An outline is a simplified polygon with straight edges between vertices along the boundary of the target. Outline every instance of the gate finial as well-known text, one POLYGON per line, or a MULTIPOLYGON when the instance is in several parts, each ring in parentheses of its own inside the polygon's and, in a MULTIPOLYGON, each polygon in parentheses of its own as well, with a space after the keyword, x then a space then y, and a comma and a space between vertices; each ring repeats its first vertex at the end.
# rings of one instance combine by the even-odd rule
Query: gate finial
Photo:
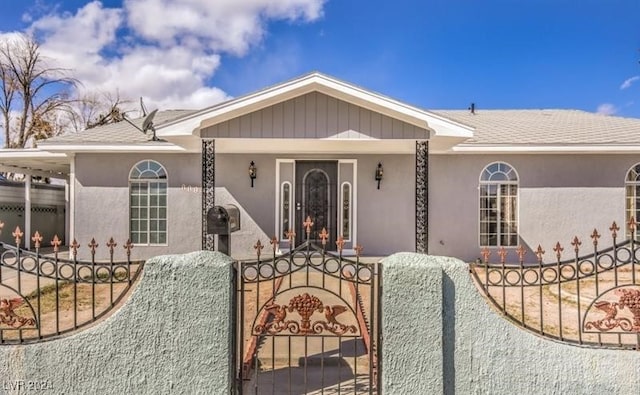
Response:
POLYGON ((60 246, 62 242, 56 234, 51 242, 51 244, 53 247, 54 252, 57 253, 59 250, 59 246, 60 246))
POLYGON ((339 237, 336 242, 336 246, 337 246, 339 254, 340 253, 342 253, 343 249, 343 247, 345 243, 343 236, 339 236, 339 237))
POLYGON ((259 239, 258 239, 255 245, 253 246, 256 251, 257 256, 258 260, 260 259, 261 251, 264 247, 259 239))
POLYGON ((287 237, 289 241, 290 245, 290 250, 292 246, 293 246, 296 235, 296 234, 293 230, 289 229, 285 234, 287 237))
POLYGON ((15 241, 17 245, 19 245, 24 234, 21 230, 19 226, 18 225, 12 234, 15 238, 15 241))
POLYGON ((556 252, 556 256, 559 261, 561 258, 562 253, 564 249, 558 241, 553 249, 554 252, 556 252))
POLYGON ((278 237, 274 236, 270 239, 270 244, 272 247, 273 253, 275 254, 277 250, 279 243, 278 237))
POLYGON ((34 247, 37 249, 39 249, 43 238, 38 231, 36 231, 31 239, 34 243, 34 247))
POLYGON ((614 221, 609 229, 612 233, 612 238, 615 239, 616 239, 617 235, 617 231, 621 230, 620 229, 616 222, 614 221))
POLYGON ((571 243, 572 246, 574 246, 574 250, 577 255, 579 252, 579 248, 582 243, 578 238, 576 235, 571 243))
POLYGON ((594 246, 597 247, 598 243, 598 239, 602 236, 598 233, 597 229, 594 228, 594 229, 590 237, 592 238, 594 246))
POLYGON ((541 263, 543 258, 543 256, 545 253, 546 252, 542 249, 541 245, 538 245, 538 246, 535 253, 537 257, 539 263, 541 263))
POLYGON ((324 249, 327 243, 327 240, 329 236, 329 234, 326 229, 326 228, 323 227, 322 231, 320 232, 319 236, 321 239, 321 243, 324 249))
POLYGON ((307 216, 306 220, 303 223, 304 228, 305 226, 307 238, 308 240, 311 232, 311 228, 314 224, 310 216, 307 216))

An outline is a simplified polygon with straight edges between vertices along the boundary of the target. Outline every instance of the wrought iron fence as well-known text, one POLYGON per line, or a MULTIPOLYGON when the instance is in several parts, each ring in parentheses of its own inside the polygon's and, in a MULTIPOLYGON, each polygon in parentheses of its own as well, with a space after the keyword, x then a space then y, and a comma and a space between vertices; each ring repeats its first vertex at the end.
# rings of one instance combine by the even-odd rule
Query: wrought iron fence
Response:
POLYGON ((328 234, 324 228, 319 234, 321 244, 314 244, 309 238, 313 222, 308 217, 305 222, 306 238, 304 243, 295 249, 295 232, 287 231, 289 251, 281 254, 278 250, 279 242, 275 237, 271 240, 272 255, 265 259, 262 255, 263 245, 259 240, 255 245, 257 261, 236 261, 237 310, 236 333, 236 377, 238 381, 237 392, 266 393, 377 393, 379 372, 379 319, 380 266, 377 262, 365 263, 361 258, 362 247, 356 245, 354 260, 343 257, 343 237, 336 240, 337 253, 327 252, 328 234))
MULTIPOLYGON (((61 251, 61 240, 56 236, 50 241, 51 253, 43 253, 43 237, 36 231, 32 238, 34 251, 21 249, 20 245, 24 234, 18 226, 12 233, 16 245, 0 242, 0 344, 32 343, 58 336, 89 325, 104 317, 120 302, 138 276, 143 266, 143 262, 131 260, 132 243, 128 241, 123 245, 127 258, 124 262, 115 262, 113 258, 115 249, 118 244, 112 238, 105 243, 109 250, 110 259, 106 262, 96 262, 95 255, 98 244, 93 238, 88 245, 91 255, 91 261, 76 260, 77 252, 82 246, 74 239, 69 246, 68 259, 60 257, 66 252, 61 251)), ((5 225, 0 221, 0 232, 5 225)))
POLYGON ((628 224, 629 240, 618 241, 619 226, 614 222, 609 229, 612 242, 610 247, 602 249, 600 245, 601 235, 595 228, 590 236, 591 248, 585 246, 577 236, 573 238, 569 252, 558 242, 553 248, 555 263, 542 263, 545 252, 540 245, 534 252, 537 263, 525 263, 526 249, 521 246, 516 249, 517 261, 509 263, 507 250, 503 247, 497 250, 499 264, 488 262, 492 253, 486 248, 482 250, 482 262, 470 264, 470 271, 477 284, 494 306, 507 318, 521 327, 548 338, 574 344, 598 347, 626 349, 640 349, 640 267, 639 263, 640 245, 636 239, 636 222, 632 217, 628 224), (568 254, 571 258, 562 260, 568 254), (585 249, 590 252, 583 255, 585 249))

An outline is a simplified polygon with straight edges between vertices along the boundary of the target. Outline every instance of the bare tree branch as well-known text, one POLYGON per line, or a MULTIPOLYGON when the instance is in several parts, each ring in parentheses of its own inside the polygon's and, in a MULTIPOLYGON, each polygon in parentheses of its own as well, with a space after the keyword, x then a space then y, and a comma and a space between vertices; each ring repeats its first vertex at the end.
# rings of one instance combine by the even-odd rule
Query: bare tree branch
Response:
POLYGON ((68 70, 50 66, 45 58, 41 57, 39 44, 33 39, 25 35, 19 35, 0 42, 0 77, 2 85, 0 101, 0 108, 3 118, 5 133, 5 147, 24 147, 25 143, 32 138, 38 139, 52 136, 59 131, 52 123, 54 113, 60 111, 70 111, 72 101, 68 92, 80 83, 70 76, 68 70), (14 110, 19 113, 16 122, 12 122, 11 115, 14 110), (15 130, 10 130, 14 123, 15 130))

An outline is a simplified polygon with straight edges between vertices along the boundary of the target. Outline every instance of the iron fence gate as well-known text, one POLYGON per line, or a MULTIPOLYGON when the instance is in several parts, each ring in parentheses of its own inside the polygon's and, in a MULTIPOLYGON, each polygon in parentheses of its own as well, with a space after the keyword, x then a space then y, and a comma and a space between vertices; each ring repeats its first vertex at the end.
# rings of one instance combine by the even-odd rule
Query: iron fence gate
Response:
POLYGON ((305 242, 295 249, 295 232, 288 232, 290 252, 278 255, 278 239, 271 239, 272 255, 268 260, 260 258, 263 247, 259 240, 255 246, 258 260, 250 262, 236 261, 237 310, 236 333, 236 393, 275 394, 370 394, 378 392, 379 362, 379 320, 380 264, 364 262, 360 255, 362 248, 357 246, 355 260, 342 257, 343 238, 336 240, 338 254, 329 254, 325 249, 328 236, 326 230, 321 231, 321 244, 312 243, 309 239, 312 223, 307 218, 305 242))

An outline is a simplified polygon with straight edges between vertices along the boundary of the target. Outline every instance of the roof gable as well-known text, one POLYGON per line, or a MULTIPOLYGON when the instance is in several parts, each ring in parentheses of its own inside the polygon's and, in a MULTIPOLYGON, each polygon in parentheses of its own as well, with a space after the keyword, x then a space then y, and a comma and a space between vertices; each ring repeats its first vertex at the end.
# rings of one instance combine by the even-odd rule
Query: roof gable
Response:
POLYGON ((468 138, 473 136, 473 128, 447 119, 441 116, 406 104, 319 73, 312 73, 278 85, 207 108, 163 125, 157 128, 158 136, 162 137, 192 135, 198 134, 200 130, 285 101, 313 92, 317 92, 418 127, 430 130, 432 136, 468 138))
POLYGON ((411 139, 427 139, 431 136, 429 130, 367 109, 357 105, 317 92, 312 92, 268 107, 200 129, 200 136, 204 138, 278 138, 348 140, 411 139))

